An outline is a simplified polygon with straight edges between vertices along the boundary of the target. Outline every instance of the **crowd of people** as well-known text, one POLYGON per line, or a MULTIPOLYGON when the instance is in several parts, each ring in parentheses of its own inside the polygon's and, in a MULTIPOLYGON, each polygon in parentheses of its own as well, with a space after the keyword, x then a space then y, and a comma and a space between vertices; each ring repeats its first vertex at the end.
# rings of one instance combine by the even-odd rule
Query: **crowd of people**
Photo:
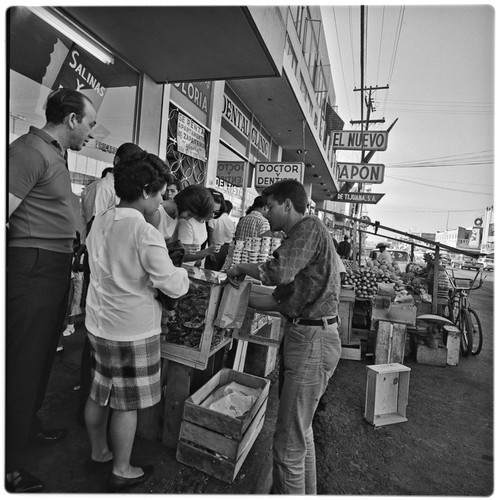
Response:
POLYGON ((9 191, 7 272, 6 427, 6 488, 10 493, 43 491, 44 483, 25 468, 28 442, 53 443, 65 438, 67 430, 46 428, 38 417, 47 387, 48 379, 60 339, 74 332, 73 322, 79 307, 84 307, 86 336, 81 356, 80 405, 77 418, 86 425, 91 451, 84 464, 88 470, 109 467, 108 491, 124 491, 147 480, 153 472, 153 465, 132 465, 130 461, 139 410, 155 405, 161 398, 160 369, 160 325, 162 310, 158 297, 180 298, 189 291, 188 271, 181 264, 221 270, 233 240, 266 235, 287 235, 271 260, 260 264, 239 264, 226 271, 233 287, 247 274, 275 288, 273 294, 263 298, 250 297, 250 306, 263 311, 278 311, 287 319, 280 363, 280 402, 273 447, 273 493, 316 494, 316 480, 312 417, 340 358, 338 312, 342 265, 327 227, 315 217, 306 215, 308 200, 304 187, 297 181, 282 180, 264 190, 236 225, 231 218, 232 204, 218 191, 198 185, 182 186, 162 159, 129 142, 117 148, 112 167, 82 191, 81 210, 76 210, 67 162, 67 150, 79 151, 92 139, 97 120, 95 107, 88 98, 76 90, 60 89, 48 95, 45 127, 33 127, 9 146, 9 191))

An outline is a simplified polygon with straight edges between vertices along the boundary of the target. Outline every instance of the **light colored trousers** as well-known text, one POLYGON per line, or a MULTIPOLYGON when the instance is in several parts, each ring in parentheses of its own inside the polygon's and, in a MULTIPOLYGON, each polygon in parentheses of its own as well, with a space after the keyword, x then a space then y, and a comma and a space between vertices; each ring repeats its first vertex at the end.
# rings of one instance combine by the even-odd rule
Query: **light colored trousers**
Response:
POLYGON ((299 325, 288 322, 285 328, 281 364, 282 382, 276 426, 273 441, 273 494, 316 494, 316 460, 312 425, 313 417, 320 399, 326 390, 328 383, 340 359, 341 347, 337 324, 322 326, 311 326, 299 325))

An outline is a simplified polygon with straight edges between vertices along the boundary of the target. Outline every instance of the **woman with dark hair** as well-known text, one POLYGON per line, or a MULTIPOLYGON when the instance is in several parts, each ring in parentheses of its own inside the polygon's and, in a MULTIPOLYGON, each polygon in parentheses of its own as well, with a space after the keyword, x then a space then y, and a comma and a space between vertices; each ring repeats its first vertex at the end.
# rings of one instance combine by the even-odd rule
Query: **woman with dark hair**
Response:
POLYGON ((85 464, 89 468, 96 468, 112 461, 113 466, 108 483, 110 491, 119 491, 145 482, 152 473, 152 466, 139 467, 129 464, 137 423, 137 410, 155 405, 161 399, 160 368, 160 338, 161 306, 155 299, 157 289, 175 299, 188 292, 189 282, 186 270, 174 266, 169 256, 164 239, 160 232, 145 220, 145 216, 157 211, 166 187, 165 168, 145 152, 140 159, 125 161, 115 171, 115 189, 121 203, 96 217, 87 240, 91 273, 86 308, 86 325, 93 358, 92 383, 85 410, 85 421, 91 444, 91 455, 85 464), (109 428, 110 448, 107 439, 107 425, 109 408, 113 409, 109 428))
POLYGON ((267 209, 267 202, 264 196, 257 196, 254 200, 253 204, 246 210, 246 215, 240 219, 237 225, 235 235, 235 240, 244 240, 248 237, 259 237, 265 235, 271 236, 269 221, 266 219, 267 209))
POLYGON ((189 185, 176 195, 174 199, 177 206, 179 217, 179 222, 177 232, 178 237, 185 249, 184 262, 189 265, 195 265, 196 261, 204 259, 206 257, 215 253, 216 247, 215 242, 206 248, 201 249, 201 245, 207 240, 208 235, 205 221, 213 217, 215 203, 212 194, 209 189, 199 185, 189 185))

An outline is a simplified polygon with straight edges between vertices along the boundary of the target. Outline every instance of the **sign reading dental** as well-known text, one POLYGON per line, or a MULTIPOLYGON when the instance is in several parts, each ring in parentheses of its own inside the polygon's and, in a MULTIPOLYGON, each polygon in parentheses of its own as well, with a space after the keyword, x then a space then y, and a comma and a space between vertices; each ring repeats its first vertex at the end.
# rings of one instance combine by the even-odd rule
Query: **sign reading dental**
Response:
POLYGON ((250 128, 251 122, 239 107, 225 94, 224 99, 222 114, 223 118, 224 118, 232 125, 243 135, 248 138, 250 134, 250 128))
POLYGON ((370 164, 348 163, 337 163, 337 178, 339 182, 371 183, 376 184, 382 183, 384 179, 384 175, 385 165, 381 164, 370 164))
POLYGON ((177 145, 178 151, 194 158, 204 161, 206 161, 205 135, 205 131, 202 127, 185 115, 180 112, 178 113, 177 134, 177 145))
POLYGON ((244 169, 244 162, 231 162, 219 161, 217 165, 217 177, 229 183, 234 186, 239 187, 243 187, 244 169))
POLYGON ((361 150, 384 151, 387 149, 388 141, 388 131, 335 131, 332 133, 333 145, 333 149, 350 150, 361 150))
POLYGON ((256 163, 255 168, 255 187, 258 188, 270 186, 276 182, 285 179, 295 179, 302 183, 303 183, 304 168, 304 164, 300 162, 301 163, 256 163))

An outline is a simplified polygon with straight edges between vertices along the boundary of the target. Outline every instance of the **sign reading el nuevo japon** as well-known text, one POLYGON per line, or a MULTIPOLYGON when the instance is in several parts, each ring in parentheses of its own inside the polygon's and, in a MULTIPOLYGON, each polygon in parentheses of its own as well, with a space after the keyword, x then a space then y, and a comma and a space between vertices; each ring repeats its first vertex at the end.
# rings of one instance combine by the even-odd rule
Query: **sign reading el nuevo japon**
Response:
POLYGON ((370 164, 348 163, 337 163, 337 177, 339 182, 367 183, 378 184, 383 182, 384 178, 385 165, 381 164, 370 164))
POLYGON ((353 203, 376 204, 386 193, 337 193, 333 199, 333 201, 348 203, 353 203))
POLYGON ((384 151, 387 149, 388 141, 388 131, 334 131, 332 134, 334 149, 351 150, 363 150, 384 151))

